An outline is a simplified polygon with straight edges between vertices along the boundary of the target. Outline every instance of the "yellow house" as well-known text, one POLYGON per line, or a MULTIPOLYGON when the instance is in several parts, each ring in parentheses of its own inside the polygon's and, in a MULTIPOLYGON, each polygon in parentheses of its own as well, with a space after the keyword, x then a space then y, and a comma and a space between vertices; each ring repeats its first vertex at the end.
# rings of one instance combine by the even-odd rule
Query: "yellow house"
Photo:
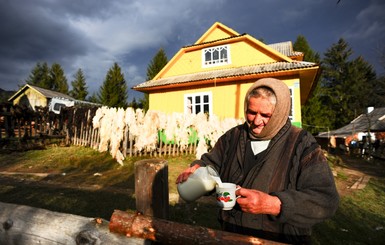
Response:
POLYGON ((76 100, 73 98, 65 94, 58 92, 42 88, 28 84, 26 84, 7 100, 14 105, 22 105, 34 110, 36 106, 44 107, 48 106, 51 100, 56 97, 71 100, 76 100))
POLYGON ((319 76, 319 64, 303 61, 303 53, 293 51, 291 42, 285 42, 267 45, 247 34, 240 34, 221 23, 216 22, 192 45, 182 47, 161 71, 152 80, 136 85, 133 89, 149 94, 149 109, 161 111, 167 113, 175 112, 186 113, 196 113, 203 112, 216 115, 220 118, 243 118, 244 114, 243 102, 245 94, 252 83, 261 78, 272 77, 283 80, 290 89, 292 97, 292 108, 290 117, 294 125, 301 126, 301 107, 306 101, 319 76))

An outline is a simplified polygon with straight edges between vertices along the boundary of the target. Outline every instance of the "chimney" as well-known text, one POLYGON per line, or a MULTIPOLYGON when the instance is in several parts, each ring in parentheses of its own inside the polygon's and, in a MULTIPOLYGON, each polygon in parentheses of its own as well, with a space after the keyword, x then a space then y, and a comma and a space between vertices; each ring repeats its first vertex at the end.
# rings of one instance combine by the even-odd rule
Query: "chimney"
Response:
POLYGON ((368 114, 372 112, 374 109, 374 107, 367 107, 367 112, 368 114))

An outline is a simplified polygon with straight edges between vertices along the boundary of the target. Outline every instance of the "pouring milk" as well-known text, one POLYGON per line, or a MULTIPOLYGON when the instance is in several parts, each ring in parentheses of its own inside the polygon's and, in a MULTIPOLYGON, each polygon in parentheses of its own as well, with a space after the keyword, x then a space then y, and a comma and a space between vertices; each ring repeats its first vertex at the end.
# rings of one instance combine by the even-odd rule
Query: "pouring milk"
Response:
POLYGON ((202 196, 214 190, 217 183, 220 187, 223 184, 217 172, 210 166, 205 167, 199 167, 194 173, 190 175, 186 181, 178 184, 177 187, 178 192, 181 198, 187 202, 191 202, 196 200, 202 196))

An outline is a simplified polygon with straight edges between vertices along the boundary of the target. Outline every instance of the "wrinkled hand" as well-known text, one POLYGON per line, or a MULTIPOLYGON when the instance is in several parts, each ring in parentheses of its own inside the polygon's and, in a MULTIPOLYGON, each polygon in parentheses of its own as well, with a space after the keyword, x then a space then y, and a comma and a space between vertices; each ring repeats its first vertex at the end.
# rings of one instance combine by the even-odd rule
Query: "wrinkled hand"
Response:
POLYGON ((200 165, 196 164, 194 166, 190 167, 185 170, 178 176, 176 180, 176 184, 181 183, 187 180, 190 175, 194 173, 196 169, 200 167, 200 165))
POLYGON ((272 196, 266 193, 251 189, 241 188, 236 191, 236 196, 240 196, 237 201, 242 211, 245 212, 255 214, 270 214, 275 216, 279 214, 281 209, 281 202, 279 198, 275 196, 272 196))

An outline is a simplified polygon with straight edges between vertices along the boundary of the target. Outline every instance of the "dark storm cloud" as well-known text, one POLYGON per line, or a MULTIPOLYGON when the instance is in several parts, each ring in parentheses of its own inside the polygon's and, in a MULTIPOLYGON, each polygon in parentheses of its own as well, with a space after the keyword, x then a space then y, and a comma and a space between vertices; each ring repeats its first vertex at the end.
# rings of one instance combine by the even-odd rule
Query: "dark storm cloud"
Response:
POLYGON ((286 41, 294 42, 299 35, 305 35, 312 49, 322 54, 340 38, 345 38, 357 55, 361 55, 377 69, 381 68, 373 50, 376 45, 383 47, 385 40, 385 19, 384 15, 385 3, 381 0, 343 0, 339 2, 331 0, 298 0, 294 1, 274 0, 245 0, 241 1, 225 0, 162 0, 132 0, 128 1, 118 0, 0 0, 0 88, 8 90, 17 90, 17 84, 23 84, 37 62, 58 63, 64 68, 69 84, 78 68, 83 68, 90 94, 99 89, 109 68, 116 62, 121 66, 129 88, 145 80, 147 66, 160 47, 164 48, 169 59, 183 46, 193 44, 214 23, 218 21, 240 33, 247 33, 258 39, 262 38, 267 43, 286 41))
POLYGON ((80 33, 69 26, 65 19, 65 13, 60 13, 55 5, 50 8, 44 5, 44 2, 32 1, 1 1, 0 14, 0 32, 3 36, 0 40, 0 76, 1 88, 6 89, 10 88, 10 83, 9 79, 16 79, 20 83, 20 72, 25 72, 26 69, 31 70, 35 63, 40 61, 64 63, 70 62, 72 56, 80 56, 85 54, 92 44, 87 41, 80 33))

